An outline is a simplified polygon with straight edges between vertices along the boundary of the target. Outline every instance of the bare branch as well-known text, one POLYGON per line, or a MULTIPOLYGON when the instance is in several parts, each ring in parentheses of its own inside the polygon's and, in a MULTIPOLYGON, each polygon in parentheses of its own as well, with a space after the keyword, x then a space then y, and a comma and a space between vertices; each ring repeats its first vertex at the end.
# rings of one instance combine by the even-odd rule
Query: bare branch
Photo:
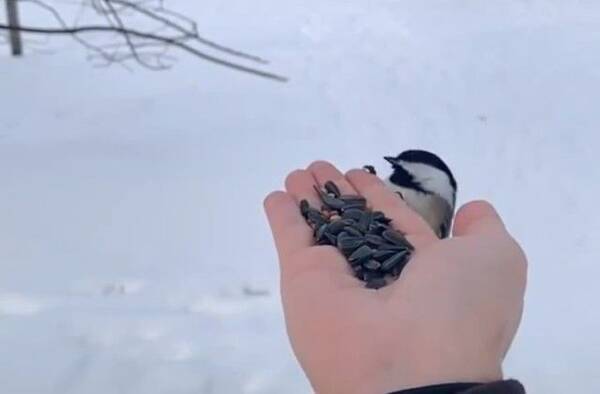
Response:
MULTIPOLYGON (((129 1, 119 0, 111 0, 109 1, 129 7, 151 18, 161 22, 170 27, 181 32, 183 34, 195 39, 199 42, 212 48, 232 55, 265 64, 269 62, 257 56, 244 53, 221 45, 202 37, 198 34, 196 24, 187 18, 184 19, 192 23, 192 31, 187 30, 166 18, 160 16, 129 1)), ((158 11, 167 12, 179 18, 184 18, 184 17, 171 11, 168 11, 161 7, 158 11)))
POLYGON ((215 64, 239 71, 270 79, 282 82, 289 80, 286 77, 235 63, 210 55, 191 46, 175 38, 163 36, 122 27, 114 26, 93 25, 76 27, 52 28, 44 28, 20 26, 17 28, 4 24, 0 24, 0 30, 15 30, 26 33, 38 34, 61 35, 75 35, 85 33, 97 32, 116 33, 149 40, 157 42, 161 42, 180 49, 202 59, 215 64))
POLYGON ((87 58, 102 66, 108 66, 116 63, 130 70, 126 63, 133 61, 142 66, 154 70, 163 70, 170 67, 176 58, 167 54, 171 48, 182 50, 199 58, 225 67, 279 81, 287 81, 285 77, 241 64, 203 51, 197 46, 205 46, 220 53, 263 64, 268 64, 267 60, 222 45, 200 36, 196 22, 182 14, 166 8, 163 0, 52 0, 67 7, 77 7, 73 24, 68 24, 56 7, 43 0, 12 0, 21 3, 30 3, 48 12, 59 23, 59 28, 0 25, 0 44, 12 31, 50 36, 62 34, 70 35, 90 52, 87 58), (119 35, 124 42, 109 43, 88 39, 85 34, 93 32, 119 35), (104 21, 100 24, 86 25, 83 21, 86 9, 91 10, 96 17, 104 21), (139 16, 154 24, 142 30, 131 28, 132 23, 140 21, 139 16))

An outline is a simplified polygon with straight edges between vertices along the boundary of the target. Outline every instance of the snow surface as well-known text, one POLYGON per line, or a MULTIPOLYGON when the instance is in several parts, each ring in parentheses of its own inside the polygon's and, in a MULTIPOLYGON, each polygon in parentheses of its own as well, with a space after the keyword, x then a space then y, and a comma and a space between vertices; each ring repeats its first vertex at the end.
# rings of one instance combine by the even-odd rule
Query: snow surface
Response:
POLYGON ((270 69, 292 77, 288 84, 273 83, 208 65, 182 55, 175 69, 162 73, 91 68, 80 48, 69 40, 53 39, 44 47, 55 53, 36 51, 19 60, 0 56, 0 387, 1 393, 72 393, 303 393, 311 391, 288 346, 278 296, 276 257, 261 206, 263 195, 280 186, 285 173, 321 157, 331 160, 345 169, 371 162, 384 169, 382 156, 418 146, 440 153, 454 169, 460 185, 459 202, 484 197, 494 202, 530 258, 530 278, 524 322, 506 363, 506 374, 523 379, 531 393, 600 393, 599 241, 600 223, 597 206, 600 172, 597 162, 600 90, 600 3, 592 1, 438 1, 208 0, 197 2, 179 0, 173 5, 198 20, 203 34, 273 60, 270 69))

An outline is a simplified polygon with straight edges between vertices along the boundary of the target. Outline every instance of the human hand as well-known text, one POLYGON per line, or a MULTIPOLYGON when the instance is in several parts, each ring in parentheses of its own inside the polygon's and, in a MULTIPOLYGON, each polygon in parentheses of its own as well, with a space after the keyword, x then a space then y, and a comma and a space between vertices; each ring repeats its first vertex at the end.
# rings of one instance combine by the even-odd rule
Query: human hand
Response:
POLYGON ((345 176, 329 163, 316 161, 305 170, 293 171, 286 180, 286 192, 274 192, 265 199, 265 207, 278 251, 281 271, 281 290, 287 328, 294 352, 317 393, 366 393, 381 394, 403 389, 450 382, 487 382, 502 379, 502 361, 512 342, 521 318, 526 281, 527 262, 521 248, 508 233, 494 208, 486 202, 471 202, 457 212, 452 239, 439 240, 427 224, 378 178, 361 170, 352 170, 345 176), (371 208, 385 212, 395 228, 403 232, 416 249, 411 259, 396 282, 377 291, 364 288, 364 284, 354 277, 344 257, 332 246, 314 246, 311 230, 299 212, 298 202, 305 198, 314 206, 320 206, 313 184, 323 185, 328 180, 334 181, 344 194, 360 194, 366 198, 371 208))

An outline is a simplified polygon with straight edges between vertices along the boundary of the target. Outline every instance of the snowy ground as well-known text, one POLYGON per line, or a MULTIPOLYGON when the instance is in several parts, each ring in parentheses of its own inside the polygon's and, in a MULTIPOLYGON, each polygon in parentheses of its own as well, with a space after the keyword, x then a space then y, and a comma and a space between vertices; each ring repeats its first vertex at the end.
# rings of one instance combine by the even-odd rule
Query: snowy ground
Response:
POLYGON ((530 281, 524 322, 506 364, 506 373, 524 380, 531 393, 600 392, 600 325, 598 273, 600 221, 596 205, 600 172, 597 163, 600 90, 600 3, 589 1, 429 1, 207 0, 198 5, 180 0, 207 35, 272 59, 271 69, 291 76, 291 82, 284 85, 248 77, 183 57, 172 71, 160 73, 90 68, 78 46, 68 41, 52 40, 56 54, 32 53, 20 61, 0 56, 0 386, 2 393, 98 394, 103 393, 304 393, 310 390, 291 354, 284 331, 278 297, 275 255, 261 207, 263 195, 280 186, 285 173, 318 158, 328 158, 344 169, 370 162, 385 168, 380 157, 410 147, 424 147, 440 153, 451 164, 461 185, 460 201, 486 197, 494 202, 530 257, 530 281), (269 294, 248 296, 243 289, 269 294))

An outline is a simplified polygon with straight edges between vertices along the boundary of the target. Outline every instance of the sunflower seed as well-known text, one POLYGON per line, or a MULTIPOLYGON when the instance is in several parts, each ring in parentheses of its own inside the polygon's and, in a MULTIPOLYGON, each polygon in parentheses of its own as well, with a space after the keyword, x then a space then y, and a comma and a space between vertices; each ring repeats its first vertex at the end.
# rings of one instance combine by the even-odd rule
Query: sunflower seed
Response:
POLYGON ((306 220, 310 206, 307 200, 305 199, 304 199, 300 201, 300 210, 302 215, 306 220))
POLYGON ((397 231, 393 230, 385 230, 382 235, 385 239, 394 244, 405 247, 412 250, 414 249, 410 242, 405 238, 403 234, 397 231))
POLYGON ((362 232, 366 232, 371 224, 372 220, 372 216, 371 212, 365 211, 362 215, 360 219, 357 224, 358 229, 362 231, 362 232))
POLYGON ((400 276, 401 273, 406 265, 407 264, 398 264, 390 271, 390 275, 391 275, 396 278, 400 276))
POLYGON ((359 248, 364 245, 364 240, 363 238, 347 236, 345 237, 337 236, 337 247, 346 255, 350 255, 354 253, 359 248))
POLYGON ((385 243, 386 241, 385 239, 377 235, 373 234, 366 234, 365 236, 365 240, 371 245, 376 247, 381 245, 385 243))
POLYGON ((346 202, 343 210, 355 209, 359 209, 362 210, 366 209, 366 203, 365 203, 358 201, 354 201, 350 202, 346 202))
POLYGON ((380 261, 384 261, 398 253, 398 251, 396 250, 383 250, 379 249, 381 250, 376 251, 373 256, 373 259, 380 261))
POLYGON ((349 257, 348 259, 351 264, 355 263, 360 264, 363 262, 368 260, 373 255, 374 251, 368 246, 364 245, 354 251, 349 257))
POLYGON ((378 271, 370 271, 366 270, 368 271, 363 271, 363 277, 362 279, 367 282, 375 279, 379 279, 384 277, 384 274, 378 271))
POLYGON ((403 246, 392 244, 384 244, 377 248, 381 251, 393 251, 397 253, 400 252, 407 250, 409 250, 404 246, 403 246))
POLYGON ((345 207, 346 203, 343 201, 331 196, 316 186, 313 186, 314 190, 318 193, 321 199, 327 208, 334 210, 340 210, 345 207))
POLYGON ((335 246, 337 244, 337 240, 336 236, 326 231, 325 236, 329 242, 329 245, 335 246))
POLYGON ((325 235, 325 237, 316 243, 317 245, 322 246, 330 246, 332 245, 329 239, 325 235))
POLYGON ((381 264, 381 263, 375 260, 371 259, 362 265, 366 269, 374 271, 380 269, 382 265, 381 264))
POLYGON ((371 289, 377 290, 385 286, 386 284, 386 282, 384 278, 376 278, 367 282, 366 287, 366 288, 371 289))
POLYGON ((380 211, 377 211, 373 212, 373 221, 374 221, 385 224, 386 225, 390 224, 392 221, 390 218, 386 217, 384 213, 380 211))
POLYGON ((357 221, 361 219, 363 211, 359 209, 352 208, 350 209, 344 209, 343 213, 342 214, 342 218, 347 219, 351 219, 357 221))
POLYGON ((314 225, 321 226, 319 225, 326 221, 325 220, 322 214, 317 210, 313 208, 309 208, 307 212, 307 220, 308 222, 314 225))
POLYGON ((346 226, 348 227, 344 227, 344 231, 353 236, 360 237, 364 236, 363 235, 363 233, 356 228, 351 226, 346 226))
POLYGON ((327 181, 324 186, 325 190, 332 195, 337 198, 338 197, 342 194, 341 193, 338 187, 335 183, 331 181, 327 181))
POLYGON ((375 175, 377 174, 375 168, 371 165, 366 165, 362 167, 364 168, 363 169, 369 173, 373 175, 375 175))
POLYGON ((345 195, 343 195, 338 198, 341 200, 346 204, 344 209, 346 210, 351 209, 359 209, 363 210, 366 209, 367 203, 365 199, 363 197, 359 196, 345 195))
POLYGON ((340 220, 336 220, 338 221, 332 221, 329 223, 327 231, 332 234, 337 235, 347 226, 340 220))
POLYGON ((316 230, 315 235, 317 242, 321 242, 324 238, 327 230, 328 225, 324 223, 316 230))
POLYGON ((382 235, 383 232, 389 229, 390 228, 386 225, 382 223, 377 222, 373 222, 369 227, 369 233, 376 235, 382 235))
POLYGON ((403 252, 400 252, 389 258, 382 263, 381 268, 382 271, 387 272, 391 271, 393 268, 400 264, 404 264, 409 256, 408 250, 403 252))
POLYGON ((361 203, 365 205, 366 205, 366 200, 364 197, 357 195, 343 195, 339 196, 339 199, 347 203, 361 203))
POLYGON ((352 267, 354 271, 354 276, 358 279, 362 281, 363 279, 363 270, 362 266, 358 265, 352 267))

